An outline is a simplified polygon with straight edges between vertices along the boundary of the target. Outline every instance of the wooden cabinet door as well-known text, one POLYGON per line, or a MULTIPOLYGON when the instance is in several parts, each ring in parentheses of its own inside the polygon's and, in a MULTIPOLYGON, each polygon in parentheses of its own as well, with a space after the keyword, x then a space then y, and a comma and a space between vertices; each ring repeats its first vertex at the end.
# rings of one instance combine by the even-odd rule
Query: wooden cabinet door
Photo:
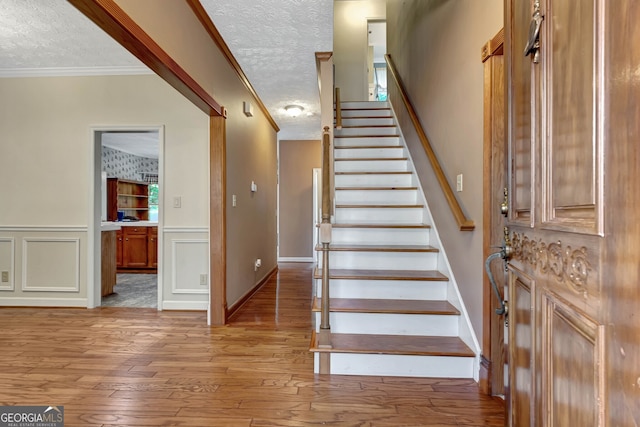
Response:
POLYGON ((147 246, 148 250, 148 267, 157 269, 157 253, 158 249, 157 234, 157 227, 148 227, 148 242, 147 246))
POLYGON ((640 5, 635 1, 582 0, 506 0, 506 37, 510 213, 507 221, 514 254, 509 263, 509 424, 513 426, 572 426, 637 425, 640 420, 640 321, 639 260, 640 253, 639 198, 640 78, 640 33, 637 23, 640 18, 640 5), (531 32, 530 20, 538 8, 542 18, 538 52, 525 57, 525 48, 531 32), (633 189, 622 190, 629 178, 633 189))
POLYGON ((116 268, 120 268, 124 266, 123 259, 123 242, 124 240, 123 233, 122 229, 116 231, 116 268))
POLYGON ((125 227, 123 247, 123 263, 125 268, 146 268, 148 265, 148 258, 147 235, 145 227, 125 227))

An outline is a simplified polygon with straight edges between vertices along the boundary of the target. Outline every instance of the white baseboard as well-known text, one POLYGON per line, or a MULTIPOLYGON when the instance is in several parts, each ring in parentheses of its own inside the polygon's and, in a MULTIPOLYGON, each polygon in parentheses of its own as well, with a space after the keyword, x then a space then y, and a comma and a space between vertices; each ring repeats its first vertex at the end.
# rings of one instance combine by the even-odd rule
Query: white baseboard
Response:
POLYGON ((31 307, 87 307, 87 298, 40 298, 8 297, 2 297, 0 300, 0 306, 31 307))
POLYGON ((279 257, 277 262, 305 262, 303 263, 310 262, 314 262, 314 258, 312 257, 279 257))

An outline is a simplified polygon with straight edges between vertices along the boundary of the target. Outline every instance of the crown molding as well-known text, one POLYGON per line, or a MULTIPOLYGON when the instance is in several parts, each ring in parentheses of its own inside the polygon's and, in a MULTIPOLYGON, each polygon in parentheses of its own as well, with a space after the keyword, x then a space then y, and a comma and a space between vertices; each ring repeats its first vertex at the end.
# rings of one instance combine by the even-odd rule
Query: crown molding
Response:
POLYGON ((32 68, 20 68, 0 69, 0 78, 21 77, 51 77, 74 76, 95 76, 118 75, 146 75, 153 74, 153 71, 144 66, 104 66, 102 67, 54 67, 32 68))

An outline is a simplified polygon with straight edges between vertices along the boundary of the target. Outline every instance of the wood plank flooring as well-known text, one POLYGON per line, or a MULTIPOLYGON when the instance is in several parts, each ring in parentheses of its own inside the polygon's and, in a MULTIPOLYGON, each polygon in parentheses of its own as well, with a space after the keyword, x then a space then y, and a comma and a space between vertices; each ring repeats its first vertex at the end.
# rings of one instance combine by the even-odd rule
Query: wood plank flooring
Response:
POLYGON ((65 405, 65 426, 95 427, 100 426, 295 426, 318 425, 357 426, 503 426, 503 401, 481 395, 474 381, 460 380, 341 376, 326 377, 313 374, 313 360, 308 348, 311 336, 311 283, 313 268, 310 264, 290 265, 281 265, 279 274, 271 280, 223 327, 207 327, 205 313, 164 311, 110 307, 97 309, 0 308, 0 405, 65 405))

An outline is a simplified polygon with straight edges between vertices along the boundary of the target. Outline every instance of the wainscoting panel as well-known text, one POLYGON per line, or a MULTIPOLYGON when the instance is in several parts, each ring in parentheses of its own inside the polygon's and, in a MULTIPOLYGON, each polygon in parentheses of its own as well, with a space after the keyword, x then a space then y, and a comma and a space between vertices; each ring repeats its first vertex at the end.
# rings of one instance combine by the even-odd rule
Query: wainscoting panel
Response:
POLYGON ((172 239, 171 243, 172 251, 172 293, 179 294, 208 294, 208 240, 200 239, 172 239), (204 282, 201 281, 202 274, 206 276, 204 282))
POLYGON ((22 291, 66 292, 79 292, 80 288, 80 238, 51 238, 39 237, 35 238, 25 237, 23 240, 22 291))
POLYGON ((13 291, 15 288, 15 276, 14 272, 15 266, 15 239, 13 238, 0 237, 0 271, 4 276, 6 271, 6 277, 0 277, 0 291, 13 291), (6 278, 6 281, 2 280, 6 278))

